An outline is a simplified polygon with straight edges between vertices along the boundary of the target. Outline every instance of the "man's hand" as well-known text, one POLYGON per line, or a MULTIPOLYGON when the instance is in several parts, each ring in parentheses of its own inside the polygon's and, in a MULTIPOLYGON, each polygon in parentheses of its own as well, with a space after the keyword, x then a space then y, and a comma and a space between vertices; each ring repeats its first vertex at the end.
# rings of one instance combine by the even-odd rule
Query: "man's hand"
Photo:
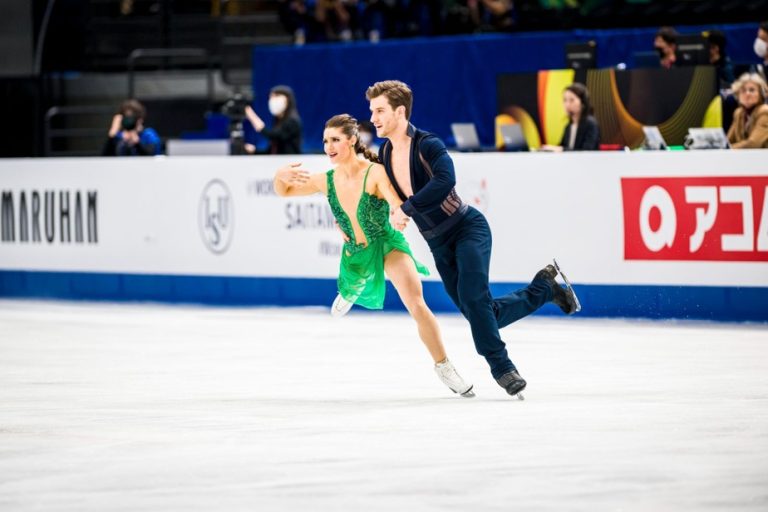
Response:
POLYGON ((402 210, 399 206, 397 209, 392 212, 390 221, 393 227, 399 231, 403 231, 406 227, 410 219, 402 210))

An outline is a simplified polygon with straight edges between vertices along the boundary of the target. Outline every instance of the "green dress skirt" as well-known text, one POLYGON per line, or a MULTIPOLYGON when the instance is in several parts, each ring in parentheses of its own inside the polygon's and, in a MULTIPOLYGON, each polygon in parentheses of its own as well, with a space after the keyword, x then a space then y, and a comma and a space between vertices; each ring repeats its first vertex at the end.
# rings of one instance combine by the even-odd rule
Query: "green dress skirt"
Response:
POLYGON ((394 229, 389 222, 389 206, 386 201, 366 192, 365 188, 370 167, 365 172, 362 192, 356 213, 359 224, 367 240, 367 244, 356 242, 351 220, 340 204, 333 180, 334 170, 327 171, 328 200, 331 209, 340 227, 349 240, 345 242, 342 253, 338 281, 339 294, 346 300, 370 309, 382 309, 386 290, 384 267, 384 258, 394 249, 410 255, 418 272, 424 275, 429 275, 428 269, 414 258, 407 242, 402 233, 394 229))

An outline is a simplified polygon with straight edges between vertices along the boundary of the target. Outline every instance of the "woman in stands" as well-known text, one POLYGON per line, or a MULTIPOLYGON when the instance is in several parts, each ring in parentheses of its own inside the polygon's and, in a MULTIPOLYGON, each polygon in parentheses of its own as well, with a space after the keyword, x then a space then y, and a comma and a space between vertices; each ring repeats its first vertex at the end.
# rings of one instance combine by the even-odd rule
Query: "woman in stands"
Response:
POLYGON ((585 85, 575 82, 566 88, 563 94, 563 103, 569 122, 566 127, 559 146, 546 145, 540 148, 544 151, 553 151, 557 152, 568 151, 598 150, 600 140, 599 127, 597 121, 591 114, 592 110, 588 91, 585 85))
MULTIPOLYGON (((246 116, 254 128, 258 132, 269 140, 269 145, 266 154, 300 154, 302 142, 302 124, 298 111, 294 92, 290 87, 280 85, 272 88, 270 92, 268 107, 274 118, 273 126, 269 129, 264 122, 249 105, 245 109, 246 116)), ((248 153, 256 153, 256 147, 246 143, 245 148, 248 153)))
POLYGON ((758 73, 744 73, 732 86, 733 94, 737 98, 739 106, 734 113, 733 120, 727 135, 732 148, 736 149, 753 148, 768 148, 768 105, 765 104, 768 93, 766 82, 758 73))
POLYGON ((326 124, 323 137, 324 150, 335 167, 329 171, 311 174, 295 163, 282 168, 275 173, 274 188, 279 196, 299 196, 320 193, 326 195, 332 211, 345 238, 337 284, 339 293, 331 309, 331 314, 337 317, 344 316, 355 303, 370 309, 382 309, 385 293, 385 274, 389 277, 408 311, 417 323, 419 335, 432 356, 438 376, 451 390, 466 397, 474 396, 471 384, 466 384, 447 358, 436 318, 425 303, 418 273, 427 274, 427 269, 415 260, 402 233, 394 229, 389 222, 390 208, 398 208, 401 203, 376 156, 360 142, 358 121, 346 113, 332 117, 326 124))

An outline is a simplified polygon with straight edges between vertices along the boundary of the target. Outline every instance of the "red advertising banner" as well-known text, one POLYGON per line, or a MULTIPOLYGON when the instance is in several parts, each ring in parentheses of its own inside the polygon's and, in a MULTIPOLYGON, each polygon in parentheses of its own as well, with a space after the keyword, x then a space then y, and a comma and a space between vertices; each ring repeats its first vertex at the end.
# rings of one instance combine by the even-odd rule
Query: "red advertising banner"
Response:
POLYGON ((715 261, 768 261, 768 176, 751 177, 687 177, 665 178, 621 178, 624 221, 624 254, 626 260, 692 260, 715 261))

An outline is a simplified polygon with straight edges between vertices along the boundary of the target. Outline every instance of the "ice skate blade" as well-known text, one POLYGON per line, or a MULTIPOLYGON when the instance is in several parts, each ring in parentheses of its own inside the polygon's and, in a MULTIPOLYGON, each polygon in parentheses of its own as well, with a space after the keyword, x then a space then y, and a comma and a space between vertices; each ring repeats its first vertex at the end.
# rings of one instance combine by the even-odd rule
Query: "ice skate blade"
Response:
POLYGON ((565 274, 563 272, 555 258, 553 258, 554 267, 557 271, 562 277, 568 290, 572 293, 575 304, 575 308, 573 312, 568 314, 574 314, 582 310, 582 308, 579 300, 572 285, 565 274))
POLYGON ((473 390, 473 387, 469 387, 471 388, 466 391, 467 392, 461 393, 459 395, 465 398, 473 398, 476 396, 473 390))
POLYGON ((514 395, 517 399, 521 401, 525 400, 525 398, 521 391, 519 392, 515 395, 514 395))

